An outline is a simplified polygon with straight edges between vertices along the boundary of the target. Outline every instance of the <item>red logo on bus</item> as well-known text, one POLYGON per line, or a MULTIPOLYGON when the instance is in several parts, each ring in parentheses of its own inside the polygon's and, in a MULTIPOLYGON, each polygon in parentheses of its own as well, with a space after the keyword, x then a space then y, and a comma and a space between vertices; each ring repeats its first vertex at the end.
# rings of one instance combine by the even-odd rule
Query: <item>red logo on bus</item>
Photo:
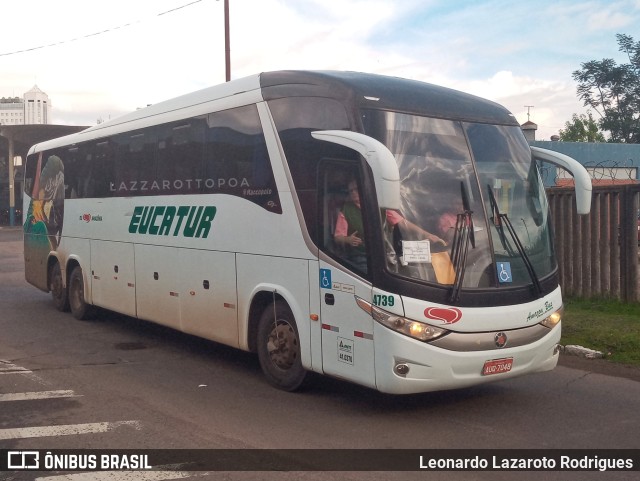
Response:
POLYGON ((456 308, 450 308, 430 307, 425 309, 424 314, 427 318, 444 322, 446 324, 452 324, 460 320, 462 316, 462 311, 456 308))
POLYGON ((494 338, 495 344, 497 348, 502 348, 506 346, 508 340, 507 335, 503 332, 499 332, 495 334, 494 338))
POLYGON ((82 220, 87 223, 91 221, 91 215, 87 213, 82 215, 82 220))

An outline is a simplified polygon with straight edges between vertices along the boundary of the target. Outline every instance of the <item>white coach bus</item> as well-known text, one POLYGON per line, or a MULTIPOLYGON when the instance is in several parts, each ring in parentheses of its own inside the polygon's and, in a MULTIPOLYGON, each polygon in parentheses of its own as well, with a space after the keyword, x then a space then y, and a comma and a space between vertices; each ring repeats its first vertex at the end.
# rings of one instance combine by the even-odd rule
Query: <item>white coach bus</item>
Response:
POLYGON ((26 280, 52 295, 55 306, 80 319, 90 318, 98 306, 256 353, 268 381, 283 390, 298 390, 310 370, 390 393, 411 393, 458 388, 554 368, 557 362, 562 302, 547 202, 535 158, 561 165, 574 174, 578 212, 589 212, 591 184, 585 170, 573 159, 529 146, 514 116, 495 103, 449 89, 410 80, 350 72, 279 71, 254 75, 163 102, 74 134, 32 146, 26 161, 24 191, 24 248, 26 280))

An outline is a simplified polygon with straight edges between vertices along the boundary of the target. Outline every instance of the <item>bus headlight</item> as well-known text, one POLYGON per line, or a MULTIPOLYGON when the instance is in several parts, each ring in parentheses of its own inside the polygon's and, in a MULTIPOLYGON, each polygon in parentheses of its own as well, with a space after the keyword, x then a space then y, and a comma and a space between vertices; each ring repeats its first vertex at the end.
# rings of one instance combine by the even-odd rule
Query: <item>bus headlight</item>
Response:
POLYGON ((544 326, 551 329, 557 325, 561 321, 564 310, 563 305, 558 310, 554 312, 539 323, 544 326))
POLYGON ((398 315, 387 312, 377 307, 355 295, 356 302, 359 307, 372 316, 374 320, 385 326, 405 335, 421 341, 430 341, 442 336, 448 332, 447 330, 416 321, 410 320, 398 315))
POLYGON ((431 341, 441 336, 447 332, 446 330, 423 323, 407 319, 403 317, 386 312, 374 306, 372 312, 373 319, 385 326, 405 335, 421 341, 431 341))

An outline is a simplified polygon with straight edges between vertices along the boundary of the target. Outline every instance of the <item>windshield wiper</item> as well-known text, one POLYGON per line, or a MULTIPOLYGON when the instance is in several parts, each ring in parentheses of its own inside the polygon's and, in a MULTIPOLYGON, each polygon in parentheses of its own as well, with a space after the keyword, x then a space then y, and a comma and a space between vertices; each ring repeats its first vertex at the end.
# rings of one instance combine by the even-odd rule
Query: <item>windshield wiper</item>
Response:
POLYGON ((464 278, 465 269, 467 258, 469 243, 470 245, 473 230, 472 215, 472 211, 466 210, 462 213, 457 215, 455 230, 452 245, 452 261, 455 272, 455 279, 449 297, 449 302, 452 303, 458 301, 460 292, 464 278))
POLYGON ((455 279, 449 297, 449 302, 453 303, 458 301, 464 278, 469 244, 475 249, 475 237, 473 219, 468 195, 463 182, 461 182, 461 193, 464 211, 463 213, 457 214, 456 223, 452 245, 451 253, 453 266, 455 271, 455 279))
POLYGON ((491 186, 487 184, 492 213, 493 215, 491 219, 497 230, 504 248, 511 254, 513 251, 505 236, 504 231, 503 224, 506 226, 507 230, 515 245, 519 254, 523 261, 536 290, 539 296, 542 292, 541 284, 532 263, 522 244, 522 243, 506 213, 501 213, 494 195, 491 186))

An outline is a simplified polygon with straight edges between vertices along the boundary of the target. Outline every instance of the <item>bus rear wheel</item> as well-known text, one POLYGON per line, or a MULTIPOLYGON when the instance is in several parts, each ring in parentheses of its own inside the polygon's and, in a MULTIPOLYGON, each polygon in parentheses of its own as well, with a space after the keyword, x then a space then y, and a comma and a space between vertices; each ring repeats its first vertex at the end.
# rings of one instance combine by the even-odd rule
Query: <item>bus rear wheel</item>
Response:
POLYGON ((94 307, 86 303, 84 293, 84 281, 82 269, 80 266, 76 266, 73 270, 69 279, 68 292, 69 302, 72 315, 79 320, 90 320, 94 315, 94 307))
POLYGON ((269 383, 278 388, 290 392, 298 390, 303 386, 307 373, 301 362, 300 345, 297 327, 292 312, 286 303, 282 301, 276 301, 265 309, 260 318, 257 335, 257 348, 260 365, 269 383))
POLYGON ((57 310, 64 312, 69 311, 70 306, 67 291, 63 281, 60 264, 56 261, 51 268, 49 280, 49 288, 51 292, 53 303, 57 310))

